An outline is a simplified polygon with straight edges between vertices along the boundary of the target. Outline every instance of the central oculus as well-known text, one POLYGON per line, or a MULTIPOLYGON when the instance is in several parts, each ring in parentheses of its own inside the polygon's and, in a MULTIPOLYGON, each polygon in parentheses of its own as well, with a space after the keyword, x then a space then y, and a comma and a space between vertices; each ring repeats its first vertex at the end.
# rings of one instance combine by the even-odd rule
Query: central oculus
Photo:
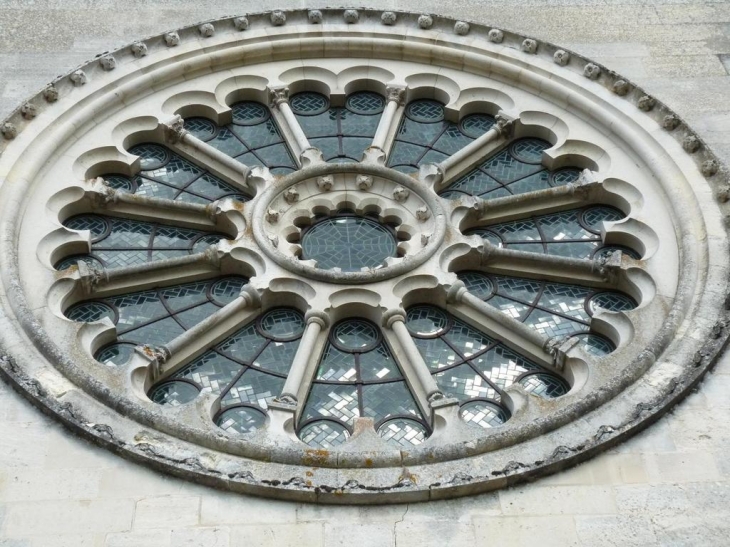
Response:
POLYGON ((393 227, 381 224, 378 220, 350 213, 338 213, 337 215, 319 220, 303 231, 301 244, 302 248, 302 260, 315 260, 317 268, 324 269, 338 268, 342 271, 352 272, 383 267, 387 258, 397 256, 397 238, 393 227))

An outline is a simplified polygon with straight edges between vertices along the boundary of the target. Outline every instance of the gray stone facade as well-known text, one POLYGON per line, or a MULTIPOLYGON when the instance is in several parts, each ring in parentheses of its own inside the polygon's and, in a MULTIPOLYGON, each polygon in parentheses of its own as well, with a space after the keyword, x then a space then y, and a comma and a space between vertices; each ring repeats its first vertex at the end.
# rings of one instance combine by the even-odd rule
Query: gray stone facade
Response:
MULTIPOLYGON (((645 433, 584 465, 532 484, 485 495, 446 502, 369 508, 316 506, 273 501, 219 492, 155 474, 72 437, 59 425, 43 416, 3 385, 0 394, 0 459, 1 546, 208 545, 456 545, 475 543, 581 545, 723 545, 730 530, 727 505, 730 469, 726 457, 730 435, 722 417, 728 410, 730 358, 724 358, 693 395, 645 433)), ((724 2, 663 3, 581 2, 498 2, 376 4, 372 6, 437 12, 504 27, 559 44, 591 58, 629 78, 666 103, 688 122, 725 162, 730 164, 730 76, 730 7, 724 2)), ((3 2, 0 8, 0 67, 3 71, 0 110, 4 115, 51 79, 94 55, 145 35, 223 15, 261 9, 260 5, 222 1, 211 7, 189 2, 107 2, 97 2, 93 8, 82 2, 3 2)), ((300 7, 284 2, 281 7, 300 7)))

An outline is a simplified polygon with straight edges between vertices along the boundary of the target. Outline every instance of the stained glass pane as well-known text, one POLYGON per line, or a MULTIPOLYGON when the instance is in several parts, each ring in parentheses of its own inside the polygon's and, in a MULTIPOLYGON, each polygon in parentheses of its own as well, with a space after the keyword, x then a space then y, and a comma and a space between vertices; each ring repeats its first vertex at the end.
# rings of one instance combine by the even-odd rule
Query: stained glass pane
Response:
POLYGON ((418 335, 432 335, 442 332, 448 325, 448 317, 444 312, 437 308, 430 306, 416 306, 408 310, 406 324, 410 331, 418 335))
POLYGON ((316 259, 318 268, 325 269, 339 268, 343 271, 359 271, 363 268, 375 268, 383 266, 385 258, 397 256, 397 241, 394 233, 388 228, 376 221, 367 218, 351 216, 341 216, 329 218, 319 222, 305 232, 302 238, 302 259, 316 259))
MULTIPOLYGON (((65 220, 64 225, 72 230, 92 230, 91 254, 86 256, 106 267, 120 267, 169 258, 173 258, 203 251, 208 247, 227 237, 222 234, 207 234, 201 231, 127 219, 97 215, 79 215, 65 220)), ((57 266, 63 266, 65 262, 59 262, 57 266)))
MULTIPOLYGON (((252 405, 265 410, 269 401, 280 395, 281 391, 297 350, 304 323, 301 315, 296 309, 280 308, 266 313, 214 346, 207 347, 207 351, 173 374, 173 378, 187 379, 204 391, 219 395, 222 409, 242 404, 252 405)), ((242 277, 239 283, 231 276, 209 284, 205 293, 217 307, 225 305, 225 299, 240 291, 239 287, 248 280, 242 277)), ((209 301, 194 310, 213 305, 209 301)), ((231 427, 244 427, 232 423, 231 427)), ((251 416, 256 417, 254 409, 251 416)))
POLYGON ((279 339, 289 339, 300 336, 303 332, 305 324, 303 316, 298 311, 291 309, 278 309, 269 312, 261 318, 260 326, 264 334, 272 338, 279 339))
MULTIPOLYGON (((589 333, 591 318, 587 310, 586 302, 591 301, 591 310, 595 306, 604 304, 609 309, 633 309, 636 305, 630 297, 616 291, 603 291, 594 296, 595 289, 574 285, 548 282, 530 279, 492 275, 474 271, 458 273, 468 290, 512 318, 516 319, 537 330, 549 338, 575 335, 577 333, 589 333)), ((596 355, 603 355, 612 351, 614 347, 608 340, 593 334, 580 334, 585 341, 586 350, 596 355)))
POLYGON ((494 403, 483 401, 472 401, 461 406, 460 411, 460 415, 463 420, 469 423, 485 428, 495 427, 504 424, 509 418, 508 413, 500 406, 494 403))
POLYGON ((120 344, 118 343, 107 346, 95 354, 95 359, 100 362, 107 365, 114 366, 125 364, 131 357, 133 355, 135 346, 130 344, 120 344))
POLYGON ((264 413, 253 408, 249 407, 233 407, 221 413, 216 420, 216 425, 228 432, 240 434, 251 433, 259 429, 264 425, 266 418, 264 413))
POLYGON ((453 183, 442 193, 443 197, 454 199, 460 195, 473 195, 487 199, 519 194, 563 185, 577 181, 580 175, 580 170, 576 168, 565 168, 552 172, 541 166, 542 152, 552 146, 546 141, 534 138, 523 138, 517 140, 453 183))
MULTIPOLYGON (((428 428, 415 401, 387 345, 383 342, 378 328, 370 322, 359 319, 348 319, 335 324, 330 334, 330 342, 326 345, 301 418, 305 424, 310 420, 324 417, 338 420, 352 427, 356 417, 372 417, 377 424, 390 417, 411 416, 407 421, 419 424, 415 430, 403 424, 404 430, 399 432, 394 424, 387 439, 394 438, 393 443, 408 442, 403 439, 419 439, 416 430, 428 435, 428 428)), ((307 426, 299 431, 299 438, 307 443, 307 426)))
POLYGON ((460 123, 445 121, 445 112, 443 104, 433 100, 424 99, 411 102, 406 108, 404 117, 398 129, 394 143, 388 158, 388 165, 400 171, 411 171, 426 163, 439 163, 473 141, 491 128, 495 122, 494 118, 485 114, 472 114, 462 119, 460 123))
POLYGON ((369 322, 356 320, 349 320, 351 321, 341 322, 333 329, 334 339, 339 347, 351 351, 361 351, 373 345, 378 339, 378 333, 375 327, 369 322))
MULTIPOLYGON (((275 174, 282 174, 294 171, 297 167, 294 159, 268 109, 265 105, 251 101, 244 101, 231 105, 232 123, 224 126, 219 126, 210 120, 192 117, 185 120, 185 129, 218 150, 249 166, 265 166, 275 174)), ((204 192, 202 188, 191 185, 191 189, 202 195, 211 195, 211 184, 208 180, 204 192)), ((228 191, 227 194, 241 193, 239 191, 228 191)))
MULTIPOLYGON (((244 201, 250 199, 245 193, 167 148, 154 143, 145 143, 129 148, 130 154, 139 156, 141 171, 132 181, 118 175, 108 175, 104 178, 110 186, 140 195, 196 203, 207 203, 228 196, 244 201)), ((191 118, 185 126, 193 135, 204 140, 219 139, 217 126, 212 122, 203 118, 191 118)))
POLYGON ((73 321, 82 322, 92 322, 99 321, 106 317, 114 321, 115 317, 114 310, 108 305, 101 302, 94 301, 92 302, 85 302, 77 304, 69 308, 66 312, 66 316, 73 321))
POLYGON ((371 144, 385 105, 385 98, 376 93, 364 91, 354 93, 348 96, 344 107, 332 107, 327 98, 320 94, 310 92, 295 94, 290 101, 290 105, 303 131, 312 145, 321 150, 326 162, 357 162, 361 160, 364 152, 371 144))
MULTIPOLYGON (((433 306, 418 306, 407 311, 409 315, 415 310, 414 316, 418 317, 426 315, 430 312, 437 316, 447 317, 450 328, 436 331, 436 337, 431 333, 434 329, 424 328, 425 334, 410 328, 414 341, 441 390, 463 401, 470 401, 476 399, 487 399, 499 403, 502 391, 527 372, 544 372, 543 368, 525 358, 496 340, 481 333, 476 329, 450 316, 445 312, 433 306)), ((488 409, 480 407, 468 407, 464 419, 489 422, 495 416, 485 417, 488 409)), ((478 272, 471 272, 465 279, 471 283, 476 283, 478 287, 487 284, 478 276, 485 275, 478 272)), ((490 276, 488 282, 499 287, 497 276, 490 276)), ((492 303, 498 296, 490 296, 488 302, 492 303)), ((549 396, 548 391, 542 390, 539 394, 549 396)))
MULTIPOLYGON (((585 259, 598 255, 604 247, 599 230, 604 221, 615 221, 624 217, 623 213, 615 208, 602 206, 570 210, 509 222, 490 225, 465 231, 465 235, 477 234, 496 245, 497 243, 494 233, 498 235, 504 247, 516 250, 585 259)), ((638 257, 636 253, 627 248, 627 254, 638 257)))
POLYGON ((426 428, 421 423, 411 420, 400 418, 385 422, 378 429, 378 435, 390 444, 394 446, 407 448, 419 445, 424 442, 428 435, 426 428))
POLYGON ((546 398, 554 398, 559 397, 567 393, 570 389, 567 383, 560 378, 551 374, 543 373, 528 374, 520 380, 520 384, 524 387, 526 391, 546 398))
POLYGON ((152 389, 149 394, 149 398, 153 401, 161 405, 172 406, 178 406, 190 402, 196 398, 199 392, 197 388, 192 384, 180 381, 170 381, 159 385, 152 389))
POLYGON ((593 314, 599 307, 610 311, 627 311, 635 308, 637 304, 631 297, 620 293, 612 292, 601 292, 592 297, 590 301, 590 309, 593 314))
POLYGON ((586 333, 573 336, 581 341, 582 348, 590 354, 600 357, 608 354, 615 350, 615 347, 611 341, 602 336, 586 333))
POLYGON ((329 421, 320 420, 315 422, 310 423, 301 428, 299 435, 300 439, 305 443, 310 446, 327 449, 335 447, 347 441, 350 435, 346 427, 340 424, 329 421))

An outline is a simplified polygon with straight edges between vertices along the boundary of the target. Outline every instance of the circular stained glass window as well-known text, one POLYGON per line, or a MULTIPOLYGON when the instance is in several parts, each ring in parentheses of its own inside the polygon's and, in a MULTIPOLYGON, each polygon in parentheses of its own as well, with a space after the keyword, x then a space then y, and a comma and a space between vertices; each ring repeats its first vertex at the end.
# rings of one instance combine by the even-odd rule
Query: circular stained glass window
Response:
POLYGON ((17 112, 1 127, 0 172, 16 175, 15 183, 0 185, 2 281, 7 314, 0 317, 0 345, 9 349, 0 369, 23 392, 77 430, 137 460, 231 490, 325 502, 414 501, 485 491, 572 464, 640 427, 696 383, 725 340, 728 248, 720 244, 724 214, 713 198, 727 182, 708 149, 658 100, 648 112, 633 108, 644 92, 575 53, 566 66, 554 62, 555 46, 543 43, 532 53, 520 50, 523 38, 490 28, 421 15, 334 10, 256 14, 212 22, 215 39, 192 27, 112 52, 117 69, 100 58, 57 80, 30 102, 39 112, 38 121, 17 112), (101 436, 93 424, 109 424, 115 439, 101 436), (469 46, 469 73, 452 61, 461 58, 469 46), (651 413, 636 413, 636 405, 649 402, 651 413), (62 399, 56 399, 58 385, 69 386, 62 399), (423 43, 429 44, 430 60, 423 62, 423 43))
POLYGON ((303 233, 302 240, 302 260, 315 260, 318 268, 325 269, 337 268, 347 272, 359 271, 365 268, 378 268, 383 266, 387 258, 397 256, 397 239, 392 229, 373 219, 349 215, 347 216, 337 216, 320 221, 303 233))

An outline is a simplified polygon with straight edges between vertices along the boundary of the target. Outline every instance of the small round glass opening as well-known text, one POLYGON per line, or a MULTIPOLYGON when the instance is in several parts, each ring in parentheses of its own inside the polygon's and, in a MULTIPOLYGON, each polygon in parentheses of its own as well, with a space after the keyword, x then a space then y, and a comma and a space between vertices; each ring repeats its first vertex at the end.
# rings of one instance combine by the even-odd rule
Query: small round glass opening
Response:
POLYGON ((397 256, 397 239, 393 229, 372 219, 351 215, 337 215, 320 221, 304 231, 302 238, 302 260, 316 260, 318 268, 325 269, 339 268, 344 272, 360 271, 364 268, 378 268, 384 266, 385 258, 397 256))

